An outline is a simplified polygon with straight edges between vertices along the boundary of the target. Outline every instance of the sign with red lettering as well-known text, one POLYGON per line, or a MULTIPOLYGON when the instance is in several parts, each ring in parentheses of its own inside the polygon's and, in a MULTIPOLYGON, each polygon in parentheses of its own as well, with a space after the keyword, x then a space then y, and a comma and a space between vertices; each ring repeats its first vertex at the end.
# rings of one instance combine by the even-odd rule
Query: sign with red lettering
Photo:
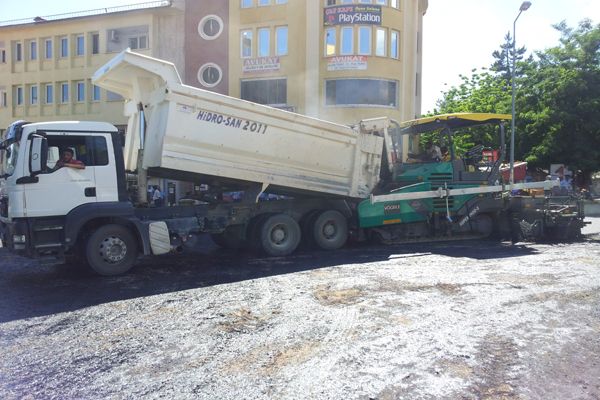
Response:
POLYGON ((330 71, 355 70, 367 70, 367 56, 338 56, 329 58, 327 62, 327 70, 330 71))
POLYGON ((265 72, 276 71, 280 70, 280 61, 279 57, 262 57, 258 58, 249 58, 243 60, 243 65, 242 70, 244 73, 255 72, 265 72))

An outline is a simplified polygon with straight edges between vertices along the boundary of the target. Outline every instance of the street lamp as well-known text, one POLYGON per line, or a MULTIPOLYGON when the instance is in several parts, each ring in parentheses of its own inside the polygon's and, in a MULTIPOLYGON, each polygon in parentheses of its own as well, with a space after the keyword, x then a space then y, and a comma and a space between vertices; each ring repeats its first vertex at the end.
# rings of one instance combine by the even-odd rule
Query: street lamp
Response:
POLYGON ((514 158, 515 136, 515 107, 516 87, 515 83, 516 67, 516 23, 522 12, 528 10, 532 3, 529 1, 524 1, 521 5, 517 16, 514 21, 513 26, 513 57, 511 78, 512 86, 512 109, 511 132, 511 138, 510 167, 510 180, 511 188, 514 183, 514 158))

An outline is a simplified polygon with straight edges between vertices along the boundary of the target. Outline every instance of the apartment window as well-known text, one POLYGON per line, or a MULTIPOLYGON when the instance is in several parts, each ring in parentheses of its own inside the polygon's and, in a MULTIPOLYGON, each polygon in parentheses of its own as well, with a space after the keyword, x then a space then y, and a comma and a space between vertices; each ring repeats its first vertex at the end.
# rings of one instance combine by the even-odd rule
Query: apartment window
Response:
POLYGON ((248 58, 252 56, 252 40, 253 32, 250 30, 246 30, 241 32, 241 57, 244 58, 248 58))
POLYGON ((34 85, 30 87, 30 104, 33 105, 37 105, 38 103, 38 87, 35 85, 34 85))
POLYGON ((0 107, 4 107, 2 108, 8 107, 8 105, 7 100, 8 102, 7 96, 7 92, 3 90, 4 91, 0 91, 0 107))
POLYGON ((393 81, 373 79, 336 79, 336 80, 326 80, 326 105, 331 106, 370 106, 397 107, 397 82, 393 81))
POLYGON ((145 49, 148 47, 147 40, 147 36, 143 35, 143 36, 136 37, 132 37, 128 39, 128 45, 132 50, 137 49, 145 49))
POLYGON ((22 61, 22 44, 19 42, 18 41, 15 45, 15 61, 19 62, 22 61))
POLYGON ((336 4, 336 0, 327 0, 327 6, 331 6, 336 4))
POLYGON ((400 58, 399 57, 399 32, 395 31, 391 31, 390 48, 390 57, 396 59, 400 58))
POLYGON ((30 60, 36 60, 37 58, 37 42, 35 41, 31 41, 30 44, 30 60))
POLYGON ((54 102, 54 98, 53 85, 51 84, 46 84, 45 89, 45 103, 47 104, 51 104, 54 102))
POLYGON ((325 43, 325 55, 327 56, 331 56, 336 54, 336 29, 334 28, 329 28, 326 30, 325 43))
POLYGON ((100 87, 95 85, 93 85, 92 96, 92 101, 100 101, 101 99, 101 94, 100 87))
POLYGON ((23 88, 21 87, 17 87, 16 90, 16 105, 18 106, 23 105, 23 88))
POLYGON ((390 0, 390 6, 394 8, 399 8, 399 0, 390 0))
POLYGON ((67 83, 62 83, 61 86, 61 103, 67 103, 69 100, 69 84, 67 83))
POLYGON ((76 38, 76 56, 80 56, 84 55, 85 51, 84 44, 84 36, 82 35, 78 35, 76 38))
POLYGON ((198 72, 198 80, 203 86, 208 87, 213 87, 217 86, 220 82, 222 78, 222 70, 217 64, 211 63, 207 63, 200 68, 198 72))
POLYGON ((259 28, 258 31, 258 52, 257 57, 265 57, 269 56, 270 52, 270 28, 259 28))
POLYGON ((370 4, 371 2, 371 0, 359 0, 359 3, 366 3, 370 4))
POLYGON ((241 0, 241 8, 248 8, 253 7, 253 0, 241 0))
POLYGON ((6 63, 6 50, 2 49, 1 51, 0 49, 0 63, 6 63))
POLYGON ((92 47, 92 54, 99 54, 99 37, 100 37, 98 33, 94 33, 91 35, 92 47))
POLYGON ((378 4, 386 6, 387 4, 387 0, 376 0, 376 2, 375 0, 376 4, 378 4))
POLYGON ((353 0, 340 0, 340 4, 351 4, 355 1, 353 0))
POLYGON ((77 101, 78 102, 84 102, 85 100, 85 82, 77 82, 76 86, 77 92, 77 97, 76 95, 77 101))
POLYGON ((287 104, 287 79, 265 79, 263 80, 243 80, 241 83, 241 98, 245 100, 251 101, 256 103, 272 105, 283 105, 287 104))
POLYGON ((288 2, 288 0, 276 0, 276 2, 275 3, 279 5, 280 4, 287 4, 288 2))
POLYGON ((60 39, 60 56, 64 58, 69 56, 68 42, 68 38, 64 37, 60 39))
POLYGON ((288 55, 288 27, 286 26, 276 27, 276 55, 288 55))
POLYGON ((341 27, 341 46, 340 53, 343 55, 348 55, 353 54, 353 27, 341 27))
POLYGON ((46 39, 45 42, 45 58, 47 59, 51 59, 53 56, 53 44, 52 39, 46 39))
POLYGON ((270 5, 271 1, 272 0, 258 0, 258 5, 261 6, 266 6, 270 5))
POLYGON ((386 38, 387 34, 386 30, 381 28, 377 28, 376 31, 376 52, 375 52, 377 56, 385 56, 386 54, 386 38))
POLYGON ((213 40, 220 36, 223 30, 224 26, 223 20, 219 16, 215 15, 208 15, 202 18, 198 26, 198 32, 203 39, 208 40, 213 40))
POLYGON ((359 38, 358 53, 361 55, 371 55, 371 46, 372 38, 371 40, 372 28, 363 26, 358 28, 359 38))

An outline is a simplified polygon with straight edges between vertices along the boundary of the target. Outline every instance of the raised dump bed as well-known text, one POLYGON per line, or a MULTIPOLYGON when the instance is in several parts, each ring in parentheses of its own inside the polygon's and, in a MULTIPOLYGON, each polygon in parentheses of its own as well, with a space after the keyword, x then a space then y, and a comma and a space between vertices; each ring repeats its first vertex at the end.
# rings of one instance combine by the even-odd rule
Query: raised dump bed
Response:
POLYGON ((179 74, 172 63, 124 50, 92 76, 94 84, 121 95, 126 99, 125 112, 129 118, 125 160, 127 170, 136 170, 138 163, 138 148, 144 147, 141 167, 153 174, 174 179, 199 181, 203 179, 257 183, 270 190, 283 188, 289 192, 305 192, 364 199, 378 183, 384 139, 387 134, 388 120, 384 118, 364 121, 354 128, 317 119, 234 98, 182 84, 179 74), (145 136, 139 135, 140 123, 145 131, 145 136))

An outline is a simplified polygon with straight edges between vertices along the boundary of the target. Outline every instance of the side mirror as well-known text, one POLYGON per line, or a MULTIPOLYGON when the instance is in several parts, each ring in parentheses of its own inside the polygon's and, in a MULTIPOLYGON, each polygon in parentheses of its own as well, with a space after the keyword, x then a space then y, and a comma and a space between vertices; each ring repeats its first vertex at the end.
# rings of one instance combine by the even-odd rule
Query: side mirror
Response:
POLYGON ((32 176, 38 175, 47 169, 48 149, 47 139, 45 137, 38 135, 31 135, 31 141, 29 167, 31 175, 32 176))

